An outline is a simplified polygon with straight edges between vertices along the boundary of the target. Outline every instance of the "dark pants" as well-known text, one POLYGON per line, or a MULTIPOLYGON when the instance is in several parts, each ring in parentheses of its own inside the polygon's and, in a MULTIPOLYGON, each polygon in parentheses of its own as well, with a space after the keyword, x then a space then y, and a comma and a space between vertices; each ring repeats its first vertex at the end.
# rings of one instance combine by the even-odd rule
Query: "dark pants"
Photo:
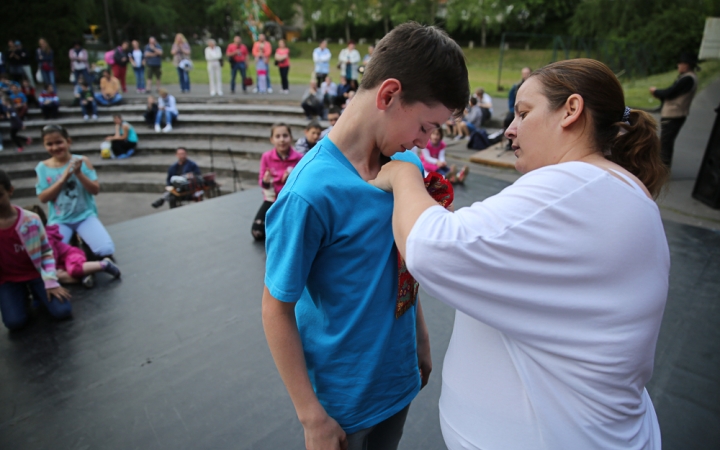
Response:
POLYGON ((323 110, 323 105, 318 103, 310 102, 305 101, 301 105, 306 115, 307 116, 311 117, 318 116, 322 116, 323 110))
POLYGON ((246 66, 245 62, 237 62, 232 64, 231 71, 231 92, 235 92, 236 80, 237 73, 240 72, 241 78, 241 86, 243 91, 246 91, 245 79, 246 77, 246 66))
POLYGON ((11 138, 14 143, 17 147, 23 147, 26 145, 27 141, 27 137, 18 134, 21 130, 21 128, 11 128, 11 138))
POLYGON ((347 435, 348 445, 348 450, 396 450, 399 444, 409 409, 409 405, 399 412, 384 421, 369 428, 347 435))
POLYGON ((279 70, 281 78, 282 89, 285 90, 289 90, 288 74, 290 66, 287 67, 280 67, 279 70))
POLYGON ((491 117, 491 113, 489 109, 487 108, 481 108, 482 115, 481 124, 483 126, 489 121, 491 117))
POLYGON ((55 103, 50 103, 52 104, 45 104, 41 105, 41 109, 44 117, 45 119, 56 118, 57 118, 58 114, 59 104, 55 103))
POLYGON ((669 168, 671 167, 675 141, 679 133, 681 128, 686 121, 686 117, 682 117, 680 118, 661 118, 661 159, 665 165, 669 168))
POLYGON ((22 327, 28 322, 28 314, 26 302, 28 291, 32 294, 35 305, 43 304, 52 316, 59 319, 67 318, 71 315, 72 311, 71 305, 69 301, 62 302, 55 297, 51 302, 48 298, 42 278, 39 277, 30 281, 21 283, 16 283, 10 282, 0 285, 0 311, 4 325, 9 329, 14 330, 22 327))
POLYGON ((157 104, 153 104, 151 108, 152 109, 146 110, 146 111, 145 115, 144 113, 144 118, 147 125, 151 127, 155 124, 156 116, 157 116, 158 108, 157 104))
POLYGON ((85 102, 80 104, 83 115, 97 115, 97 104, 93 98, 93 100, 87 99, 85 102))
POLYGON ((111 140, 111 149, 113 153, 116 157, 127 154, 129 150, 134 150, 137 144, 136 142, 130 142, 126 140, 111 140))
POLYGON ((264 201, 257 213, 252 225, 251 231, 253 236, 255 240, 260 241, 265 239, 265 218, 267 212, 274 203, 269 201, 264 201))
POLYGON ((321 86, 328 74, 326 73, 316 73, 316 78, 318 89, 321 86))
POLYGON ((89 85, 93 84, 92 83, 92 79, 87 69, 84 69, 80 70, 74 70, 73 72, 75 77, 75 81, 74 83, 76 86, 79 82, 79 77, 82 76, 84 81, 89 85))

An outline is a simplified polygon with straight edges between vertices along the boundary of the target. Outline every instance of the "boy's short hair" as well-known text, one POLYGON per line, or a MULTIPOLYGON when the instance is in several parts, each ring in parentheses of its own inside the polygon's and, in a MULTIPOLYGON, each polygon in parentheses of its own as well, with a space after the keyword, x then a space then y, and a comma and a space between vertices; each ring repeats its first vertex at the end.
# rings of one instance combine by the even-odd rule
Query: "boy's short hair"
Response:
POLYGON ((320 124, 316 121, 312 121, 306 126, 305 131, 310 131, 308 130, 315 129, 322 130, 322 128, 320 124))
POLYGON ((474 106, 475 105, 477 105, 478 101, 479 100, 475 97, 471 97, 470 100, 470 104, 474 106))
POLYGON ((331 106, 328 111, 328 115, 331 114, 336 114, 340 115, 341 111, 340 110, 337 106, 331 106))
POLYGON ((366 69, 359 90, 373 89, 389 78, 397 79, 402 85, 401 100, 408 104, 419 102, 429 105, 437 103, 442 104, 459 116, 463 112, 470 94, 467 68, 464 55, 460 47, 442 30, 433 26, 424 26, 414 22, 407 22, 395 28, 380 40, 366 69))
POLYGON ((4 170, 0 170, 0 186, 2 186, 6 191, 10 191, 11 187, 12 189, 12 184, 10 179, 8 175, 4 170))

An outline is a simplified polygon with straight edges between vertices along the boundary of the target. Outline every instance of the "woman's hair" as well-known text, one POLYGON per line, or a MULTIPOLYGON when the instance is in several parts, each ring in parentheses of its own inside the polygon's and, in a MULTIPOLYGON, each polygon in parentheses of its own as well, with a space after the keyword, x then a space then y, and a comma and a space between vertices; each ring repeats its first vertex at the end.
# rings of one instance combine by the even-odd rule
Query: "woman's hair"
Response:
POLYGON ((1 186, 7 191, 8 191, 12 188, 12 184, 10 179, 6 172, 4 170, 0 170, 0 186, 1 186))
POLYGON ((53 125, 47 125, 42 128, 41 135, 41 139, 50 134, 59 133, 67 140, 71 139, 67 129, 66 129, 60 125, 51 124, 53 125))
POLYGON ((212 43, 212 44, 216 44, 216 41, 213 39, 208 39, 207 42, 208 45, 212 43))
POLYGON ((29 207, 26 207, 25 209, 34 213, 38 215, 43 225, 46 226, 47 224, 47 218, 46 214, 42 208, 42 207, 36 204, 29 207))
POLYGON ((648 113, 638 110, 630 110, 628 122, 624 122, 625 104, 623 89, 613 72, 604 63, 590 59, 572 59, 553 63, 535 71, 530 75, 541 83, 543 92, 549 101, 551 110, 557 110, 563 106, 571 94, 579 94, 583 99, 588 121, 593 127, 593 138, 596 148, 604 154, 607 159, 620 165, 638 178, 647 188, 653 197, 657 197, 668 176, 668 171, 660 158, 660 141, 657 135, 657 123, 648 113))
POLYGON ((122 120, 122 115, 118 113, 114 113, 116 114, 113 114, 113 118, 118 118, 122 120))
POLYGON ((283 122, 276 122, 278 123, 274 123, 271 127, 271 132, 270 137, 272 138, 274 134, 275 129, 278 128, 285 127, 287 130, 292 140, 292 132, 290 126, 283 122))
POLYGON ((40 38, 39 41, 39 45, 42 49, 43 51, 47 51, 52 50, 50 46, 45 38, 40 38), (44 48, 42 48, 42 43, 44 43, 44 48))
POLYGON ((177 33, 175 39, 175 43, 177 43, 179 37, 182 43, 187 43, 187 39, 185 38, 184 34, 180 33, 177 33))

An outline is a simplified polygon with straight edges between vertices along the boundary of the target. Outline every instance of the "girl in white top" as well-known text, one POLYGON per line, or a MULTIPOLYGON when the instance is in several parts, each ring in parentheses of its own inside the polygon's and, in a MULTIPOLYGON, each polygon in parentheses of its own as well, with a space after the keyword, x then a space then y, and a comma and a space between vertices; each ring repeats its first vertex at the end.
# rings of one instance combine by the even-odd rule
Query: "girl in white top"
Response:
POLYGON ((205 56, 207 63, 207 68, 209 77, 210 89, 210 95, 213 96, 218 95, 223 96, 222 87, 222 68, 220 62, 223 56, 221 48, 217 46, 214 39, 208 39, 208 47, 205 48, 205 56))
POLYGON ((444 362, 440 415, 441 426, 448 449, 661 449, 660 432, 655 412, 645 386, 652 375, 654 352, 668 291, 669 251, 658 209, 653 200, 668 174, 661 162, 655 121, 645 112, 625 108, 622 88, 613 73, 601 62, 579 59, 554 63, 534 72, 518 91, 514 120, 506 132, 517 157, 516 168, 526 175, 495 196, 452 213, 437 205, 427 194, 417 169, 398 161, 386 164, 373 184, 395 194, 393 226, 397 244, 409 270, 427 292, 457 309, 454 330, 444 362))

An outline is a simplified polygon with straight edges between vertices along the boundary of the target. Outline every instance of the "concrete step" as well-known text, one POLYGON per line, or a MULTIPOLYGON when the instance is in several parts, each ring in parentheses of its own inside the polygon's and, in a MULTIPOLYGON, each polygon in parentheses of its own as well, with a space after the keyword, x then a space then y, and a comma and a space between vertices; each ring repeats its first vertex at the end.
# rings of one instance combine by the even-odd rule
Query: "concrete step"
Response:
MULTIPOLYGON (((258 126, 250 127, 242 125, 228 126, 199 126, 185 125, 181 122, 169 133, 159 132, 147 127, 135 127, 138 135, 140 148, 151 148, 154 141, 163 141, 172 140, 181 146, 185 140, 191 138, 197 140, 223 140, 232 142, 236 144, 246 142, 267 142, 269 146, 270 126, 258 126)), ((84 126, 69 130, 73 141, 76 144, 91 142, 95 143, 98 148, 106 136, 114 133, 114 128, 110 131, 99 129, 93 126, 84 126)), ((40 145, 41 129, 37 129, 23 131, 22 135, 33 139, 36 145, 40 145)), ((290 125, 294 136, 301 137, 304 126, 290 125)), ((13 148, 9 134, 3 133, 3 143, 13 148)))
MULTIPOLYGON (((190 103, 186 104, 181 104, 178 108, 181 119, 184 115, 199 114, 234 114, 267 115, 272 116, 276 115, 304 117, 303 111, 299 104, 293 105, 258 104, 207 104, 190 103)), ((134 113, 139 114, 143 114, 146 110, 146 102, 135 104, 124 104, 108 107, 98 106, 99 115, 126 114, 134 113)), ((81 107, 77 106, 60 106, 59 113, 61 118, 72 117, 82 117, 81 107)), ((28 112, 28 120, 42 120, 42 114, 40 109, 31 108, 28 112)))
MULTIPOLYGON (((274 123, 283 122, 300 129, 304 129, 308 122, 304 117, 285 115, 270 116, 266 115, 253 115, 245 113, 241 114, 203 114, 183 115, 179 118, 178 126, 232 126, 243 125, 249 127, 257 127, 268 129, 274 123)), ((114 133, 114 124, 112 116, 104 115, 95 120, 84 120, 79 116, 72 116, 51 120, 28 120, 24 122, 26 134, 36 131, 38 136, 43 127, 50 125, 60 125, 68 129, 72 135, 75 128, 92 129, 97 129, 99 133, 105 135, 114 133)), ((147 126, 142 115, 131 113, 123 115, 123 119, 139 129, 147 126)), ((7 135, 4 139, 9 139, 9 130, 10 126, 8 122, 0 122, 0 130, 7 135)), ((320 124, 326 127, 330 124, 325 122, 320 124)))
MULTIPOLYGON (((172 155, 152 154, 140 154, 127 159, 103 159, 97 154, 87 156, 99 174, 114 173, 147 172, 165 174, 170 166, 176 160, 172 155)), ((200 168, 202 173, 213 172, 222 177, 232 177, 235 170, 240 178, 257 179, 259 168, 259 160, 235 157, 231 159, 227 154, 213 155, 199 155, 190 157, 200 168)), ((8 174, 12 180, 17 180, 27 178, 35 179, 35 172, 36 160, 3 164, 3 168, 8 174)))
MULTIPOLYGON (((232 154, 234 158, 246 158, 258 160, 262 154, 272 148, 268 140, 255 142, 251 141, 240 142, 223 138, 214 138, 212 142, 208 139, 196 139, 170 134, 160 133, 158 139, 147 142, 142 142, 137 152, 140 155, 158 154, 173 155, 180 146, 186 149, 191 158, 201 155, 210 155, 219 156, 232 154)), ((47 159, 49 156, 46 150, 40 145, 36 143, 26 147, 24 152, 20 153, 16 152, 14 148, 7 148, 0 152, 0 167, 4 168, 6 164, 27 161, 39 161, 47 159)), ((100 140, 89 142, 73 143, 71 150, 73 154, 88 155, 100 155, 100 140)))
MULTIPOLYGON (((99 179, 102 192, 137 192, 156 193, 161 194, 165 192, 165 173, 159 173, 138 172, 122 173, 114 173, 110 172, 99 175, 99 179)), ((234 186, 232 177, 217 177, 216 181, 220 186, 221 194, 232 193, 237 186, 237 189, 257 186, 257 179, 244 179, 240 178, 234 186)), ((24 178, 12 181, 15 191, 14 196, 21 197, 31 197, 35 195, 35 184, 36 180, 33 178, 24 178)))

